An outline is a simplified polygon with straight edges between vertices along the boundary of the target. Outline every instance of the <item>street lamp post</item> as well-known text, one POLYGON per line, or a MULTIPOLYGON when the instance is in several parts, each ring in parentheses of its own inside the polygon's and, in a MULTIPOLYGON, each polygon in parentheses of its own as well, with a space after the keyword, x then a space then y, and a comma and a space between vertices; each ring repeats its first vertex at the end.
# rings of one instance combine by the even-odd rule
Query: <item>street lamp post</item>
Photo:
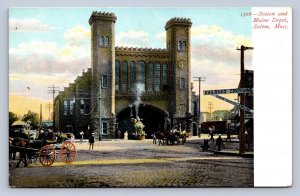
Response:
POLYGON ((99 141, 101 141, 102 126, 102 122, 101 107, 101 98, 102 100, 101 93, 101 88, 102 90, 101 82, 101 78, 99 81, 99 91, 98 98, 99 96, 99 101, 98 106, 99 104, 98 108, 99 106, 99 141))
MULTIPOLYGON (((239 154, 245 153, 245 127, 244 116, 245 112, 244 109, 240 109, 240 125, 239 142, 239 154)), ((240 68, 240 88, 244 88, 245 86, 244 66, 244 51, 247 50, 251 50, 254 48, 252 47, 246 47, 242 45, 241 44, 241 48, 236 50, 240 50, 241 51, 240 68)), ((241 93, 240 96, 240 103, 241 105, 245 105, 245 97, 244 93, 241 93)))

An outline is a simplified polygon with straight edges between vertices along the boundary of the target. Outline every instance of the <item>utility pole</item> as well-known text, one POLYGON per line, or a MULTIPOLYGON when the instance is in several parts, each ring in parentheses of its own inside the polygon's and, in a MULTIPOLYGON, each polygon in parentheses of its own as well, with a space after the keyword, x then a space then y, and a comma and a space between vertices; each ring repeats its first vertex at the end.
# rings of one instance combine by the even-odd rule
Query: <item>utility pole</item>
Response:
POLYGON ((52 93, 53 99, 53 104, 52 102, 53 108, 53 113, 52 117, 53 123, 53 130, 55 130, 55 124, 54 115, 55 117, 54 110, 54 104, 55 106, 54 101, 55 92, 59 92, 59 87, 55 87, 53 84, 52 86, 48 87, 48 93, 52 93))
MULTIPOLYGON (((245 111, 242 109, 240 109, 240 125, 239 142, 239 154, 245 153, 245 124, 244 117, 245 111)), ((243 88, 245 87, 244 64, 244 51, 247 50, 251 50, 254 48, 252 47, 246 47, 242 45, 240 49, 236 49, 241 51, 240 64, 240 84, 239 88, 243 88)), ((240 96, 240 103, 241 105, 245 105, 245 97, 244 93, 241 93, 240 96)))
POLYGON ((198 126, 198 130, 197 128, 198 132, 197 135, 199 136, 201 133, 201 82, 204 81, 205 81, 206 77, 193 77, 196 79, 193 81, 198 81, 199 85, 199 109, 198 113, 199 111, 198 117, 199 115, 199 122, 198 120, 199 125, 198 126))
POLYGON ((212 112, 211 112, 213 108, 214 110, 213 106, 213 102, 208 102, 208 104, 209 108, 208 106, 210 113, 210 121, 212 121, 212 112))
POLYGON ((101 78, 99 81, 99 96, 98 94, 99 98, 99 101, 98 106, 99 104, 98 108, 99 106, 99 141, 103 140, 101 139, 102 129, 102 121, 101 108, 102 110, 101 104, 102 104, 101 102, 102 98, 101 94, 102 86, 101 78))
POLYGON ((42 121, 42 104, 40 104, 40 125, 42 121))
POLYGON ((210 113, 211 115, 211 110, 214 109, 213 106, 214 103, 212 102, 208 102, 210 113))

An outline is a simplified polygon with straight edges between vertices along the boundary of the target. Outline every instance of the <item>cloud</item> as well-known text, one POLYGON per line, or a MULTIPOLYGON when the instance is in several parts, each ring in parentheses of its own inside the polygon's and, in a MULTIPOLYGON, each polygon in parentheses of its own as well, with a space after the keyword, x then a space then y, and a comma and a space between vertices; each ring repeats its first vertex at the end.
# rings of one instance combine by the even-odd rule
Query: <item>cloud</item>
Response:
POLYGON ((192 28, 191 35, 192 33, 192 54, 193 58, 203 59, 212 59, 212 56, 216 61, 225 62, 235 62, 237 57, 238 51, 237 53, 236 48, 242 45, 252 45, 251 39, 250 37, 246 37, 242 35, 234 34, 231 32, 227 31, 220 26, 216 25, 209 26, 200 26, 192 28))
POLYGON ((76 26, 71 29, 70 29, 66 32, 65 32, 63 36, 65 40, 67 45, 73 46, 77 46, 77 47, 82 45, 88 41, 90 40, 90 31, 89 29, 85 29, 84 27, 80 25, 76 25, 76 26))
POLYGON ((157 33, 155 36, 156 39, 163 43, 167 42, 166 41, 166 32, 165 31, 163 32, 157 33))
POLYGON ((67 86, 71 82, 73 82, 76 77, 81 74, 83 69, 91 67, 89 38, 90 36, 89 32, 81 26, 77 25, 66 31, 63 35, 65 41, 63 46, 58 46, 55 42, 45 41, 33 41, 19 44, 18 47, 12 48, 9 49, 9 62, 10 84, 10 93, 13 94, 23 95, 28 92, 24 91, 25 86, 31 86, 31 89, 36 89, 29 95, 32 96, 35 92, 35 97, 39 97, 45 99, 48 97, 47 92, 47 86, 54 84, 62 87, 67 86))
MULTIPOLYGON (((204 26, 192 27, 191 34, 191 42, 192 46, 191 50, 192 74, 194 76, 206 76, 206 80, 205 85, 209 88, 236 88, 239 82, 240 66, 240 51, 235 50, 242 45, 252 46, 251 37, 247 37, 242 35, 232 33, 217 25, 211 25, 209 26, 204 26)), ((245 54, 245 62, 246 68, 251 69, 252 61, 252 52, 248 50, 245 54)))
MULTIPOLYGON (((252 46, 252 42, 251 37, 247 37, 243 35, 235 34, 218 25, 202 26, 196 26, 191 28, 191 54, 192 76, 195 77, 205 76, 207 78, 205 84, 209 88, 236 88, 239 82, 240 62, 240 51, 235 50, 242 45, 248 46, 252 46)), ((245 69, 252 69, 252 53, 251 50, 245 52, 245 69)), ((155 35, 155 38, 159 40, 160 42, 165 43, 166 37, 166 32, 160 32, 155 35)), ((193 89, 198 93, 198 88, 193 89)))
POLYGON ((41 24, 39 20, 34 18, 30 18, 20 19, 11 18, 10 20, 9 18, 9 31, 12 32, 41 32, 50 31, 54 29, 54 28, 50 26, 45 24, 41 24))
POLYGON ((14 95, 15 96, 34 97, 44 101, 51 100, 52 98, 52 94, 48 92, 48 87, 54 85, 60 89, 61 90, 63 90, 63 88, 68 86, 68 84, 73 82, 76 78, 73 74, 52 74, 48 75, 40 74, 41 75, 35 74, 10 74, 9 79, 10 79, 9 88, 9 94, 10 96, 14 95), (30 86, 30 89, 26 88, 30 86))
POLYGON ((9 60, 10 66, 10 73, 32 73, 39 74, 43 73, 48 75, 58 73, 63 73, 67 74, 70 73, 74 74, 78 74, 78 70, 82 71, 82 68, 87 68, 90 64, 90 52, 88 46, 77 47, 65 46, 59 49, 55 42, 31 42, 27 43, 20 44, 18 48, 12 48, 9 52, 10 56, 9 60), (67 55, 66 50, 68 48, 70 52, 67 55))
POLYGON ((116 35, 116 46, 120 46, 135 47, 150 47, 149 35, 147 32, 143 31, 136 31, 130 30, 126 32, 121 32, 116 35))

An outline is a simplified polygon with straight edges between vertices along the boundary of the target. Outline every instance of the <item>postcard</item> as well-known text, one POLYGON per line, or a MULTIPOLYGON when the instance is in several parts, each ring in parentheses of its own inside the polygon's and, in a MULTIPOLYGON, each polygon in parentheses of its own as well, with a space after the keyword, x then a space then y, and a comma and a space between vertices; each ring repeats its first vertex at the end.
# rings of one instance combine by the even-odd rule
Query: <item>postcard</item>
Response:
POLYGON ((251 7, 129 8, 105 7, 81 8, 11 7, 9 12, 9 184, 11 188, 152 188, 257 187, 288 187, 292 185, 292 108, 279 103, 292 104, 292 9, 288 7, 251 7), (277 80, 279 74, 286 78, 275 86, 272 81, 277 80), (277 115, 280 110, 280 121, 277 115))

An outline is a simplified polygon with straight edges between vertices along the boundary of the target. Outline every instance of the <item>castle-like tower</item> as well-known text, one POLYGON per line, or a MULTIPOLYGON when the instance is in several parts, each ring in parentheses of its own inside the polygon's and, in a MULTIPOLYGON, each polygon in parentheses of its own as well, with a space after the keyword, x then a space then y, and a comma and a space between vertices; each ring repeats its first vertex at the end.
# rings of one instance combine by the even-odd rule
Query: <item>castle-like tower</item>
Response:
POLYGON ((102 126, 101 130, 105 129, 114 130, 115 112, 115 23, 117 18, 114 13, 97 12, 93 12, 89 20, 89 23, 91 27, 91 57, 92 79, 92 93, 91 91, 93 113, 92 114, 92 123, 91 127, 95 132, 95 138, 99 137, 99 127, 99 115, 101 115, 101 120, 102 126), (99 110, 99 102, 101 102, 100 107, 100 113, 99 110))
POLYGON ((165 26, 166 34, 166 41, 167 47, 169 54, 170 76, 169 84, 170 88, 169 100, 170 100, 169 110, 171 115, 173 115, 174 120, 179 119, 185 117, 189 113, 191 113, 191 70, 190 53, 191 49, 190 44, 190 30, 192 23, 190 19, 182 18, 172 18, 167 22, 165 26))

